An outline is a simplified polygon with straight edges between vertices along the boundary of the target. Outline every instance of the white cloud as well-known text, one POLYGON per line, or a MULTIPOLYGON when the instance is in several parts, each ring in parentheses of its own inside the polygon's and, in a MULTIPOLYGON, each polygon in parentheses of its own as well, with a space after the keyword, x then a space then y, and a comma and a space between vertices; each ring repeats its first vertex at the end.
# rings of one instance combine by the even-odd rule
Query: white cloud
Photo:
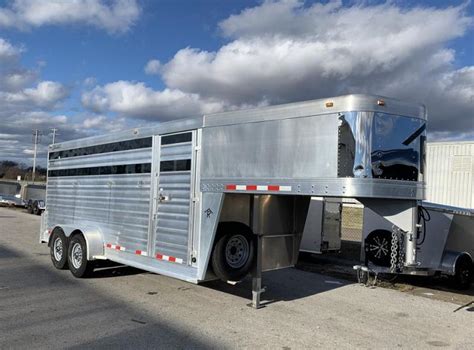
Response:
POLYGON ((7 62, 11 60, 16 60, 19 56, 22 50, 23 49, 14 46, 9 42, 2 38, 0 38, 0 62, 6 63, 7 62))
POLYGON ((151 59, 153 60, 149 60, 145 66, 144 70, 146 74, 153 75, 158 75, 160 72, 161 65, 160 61, 156 59, 151 59))
POLYGON ((83 127, 87 129, 94 128, 96 128, 104 124, 106 124, 105 123, 107 119, 105 116, 101 115, 101 116, 92 117, 90 118, 86 118, 83 122, 83 127))
POLYGON ((301 1, 288 0, 284 1, 267 1, 260 5, 243 11, 222 21, 219 26, 223 34, 232 40, 213 53, 190 47, 178 51, 172 60, 162 66, 162 75, 168 89, 174 89, 206 99, 212 99, 226 106, 239 106, 243 104, 257 104, 265 101, 273 104, 355 92, 374 93, 406 99, 427 104, 430 111, 430 126, 432 130, 444 129, 456 132, 472 124, 472 90, 474 79, 471 73, 472 67, 454 68, 455 51, 447 48, 449 41, 462 36, 472 27, 473 19, 465 14, 465 5, 455 7, 437 8, 422 6, 403 9, 392 2, 379 5, 368 5, 364 2, 351 6, 343 6, 341 1, 331 1, 326 4, 305 4, 301 1))
POLYGON ((40 81, 36 87, 23 89, 19 91, 11 92, 0 91, 0 102, 5 106, 16 106, 20 105, 29 108, 33 107, 52 108, 60 101, 68 96, 68 91, 62 84, 51 81, 40 81))
POLYGON ((130 117, 136 117, 144 119, 157 120, 167 120, 175 118, 195 116, 204 113, 214 112, 222 109, 222 104, 211 100, 204 100, 195 94, 188 94, 176 89, 165 89, 161 91, 155 91, 141 82, 119 81, 102 86, 98 86, 90 91, 83 93, 82 98, 82 102, 85 107, 98 113, 109 111, 115 112, 130 117))
POLYGON ((83 85, 87 87, 91 87, 95 85, 97 82, 96 78, 94 77, 87 77, 85 80, 84 78, 83 85))
POLYGON ((46 151, 46 145, 52 141, 47 134, 51 127, 61 128, 61 134, 68 138, 86 135, 82 129, 71 124, 67 116, 54 113, 54 108, 67 98, 69 93, 68 89, 60 83, 52 81, 43 81, 39 79, 39 71, 26 69, 20 63, 21 54, 25 49, 14 45, 4 39, 0 38, 0 145, 0 159, 10 159, 20 161, 24 161, 31 146, 31 133, 33 129, 39 129, 45 134, 41 137, 40 152, 40 159, 44 162, 43 156, 46 151))
POLYGON ((113 1, 97 0, 76 0, 72 1, 54 0, 50 1, 38 0, 15 0, 10 4, 0 9, 0 27, 13 27, 21 29, 26 29, 48 25, 81 24, 85 24, 97 27, 105 30, 110 33, 122 33, 128 30, 136 21, 140 14, 140 8, 136 0, 117 0, 113 1))

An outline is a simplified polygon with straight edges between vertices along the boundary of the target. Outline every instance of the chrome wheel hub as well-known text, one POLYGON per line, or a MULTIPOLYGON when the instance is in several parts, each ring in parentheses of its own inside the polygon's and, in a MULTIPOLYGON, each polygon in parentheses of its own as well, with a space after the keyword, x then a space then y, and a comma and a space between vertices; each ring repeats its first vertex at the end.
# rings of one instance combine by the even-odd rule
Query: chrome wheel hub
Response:
POLYGON ((63 255, 63 244, 61 239, 59 238, 61 237, 57 237, 54 241, 53 246, 53 252, 54 258, 56 261, 60 261, 62 259, 63 255))
POLYGON ((74 268, 79 269, 81 266, 82 265, 83 253, 81 245, 79 243, 75 243, 72 248, 71 253, 71 261, 74 268))

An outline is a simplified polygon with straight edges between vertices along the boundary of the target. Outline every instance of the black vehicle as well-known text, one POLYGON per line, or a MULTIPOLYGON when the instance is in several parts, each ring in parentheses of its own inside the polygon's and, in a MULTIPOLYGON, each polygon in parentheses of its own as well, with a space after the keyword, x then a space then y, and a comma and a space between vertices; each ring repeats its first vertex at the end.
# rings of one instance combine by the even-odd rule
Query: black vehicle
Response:
POLYGON ((41 215, 42 213, 45 209, 45 201, 43 200, 39 200, 29 199, 27 205, 27 211, 31 214, 37 215, 41 215))

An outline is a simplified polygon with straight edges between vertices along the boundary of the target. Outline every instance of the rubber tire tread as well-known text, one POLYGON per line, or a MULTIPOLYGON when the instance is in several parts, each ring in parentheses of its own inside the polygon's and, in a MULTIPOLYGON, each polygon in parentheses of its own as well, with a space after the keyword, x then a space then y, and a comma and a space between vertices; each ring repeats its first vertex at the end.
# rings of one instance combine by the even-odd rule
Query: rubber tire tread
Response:
POLYGON ((462 255, 456 263, 455 269, 455 273, 454 277, 455 287, 460 290, 466 290, 470 288, 473 279, 474 269, 474 265, 472 261, 469 257, 470 256, 462 255), (469 277, 468 281, 461 277, 461 270, 465 269, 469 269, 469 277))
POLYGON ((77 234, 70 239, 68 250, 68 255, 67 253, 68 259, 69 269, 74 276, 78 278, 84 278, 88 277, 92 274, 94 267, 93 262, 87 260, 87 245, 85 240, 82 234, 77 234), (72 249, 75 243, 79 243, 81 245, 83 257, 81 266, 77 270, 74 266, 71 261, 72 249))
POLYGON ((255 259, 256 249, 254 235, 247 226, 239 223, 221 223, 217 230, 216 239, 211 258, 212 269, 218 278, 224 281, 240 281, 249 273, 253 265, 255 259), (250 250, 247 262, 240 268, 236 269, 227 264, 225 257, 225 250, 227 243, 232 236, 237 234, 242 235, 248 240, 250 250))
POLYGON ((50 256, 53 264, 55 268, 60 270, 64 270, 68 268, 68 240, 67 238, 62 231, 56 231, 58 230, 54 231, 51 238, 50 249, 50 256), (54 241, 55 241, 58 236, 62 241, 63 247, 63 255, 61 260, 57 261, 54 256, 54 241))

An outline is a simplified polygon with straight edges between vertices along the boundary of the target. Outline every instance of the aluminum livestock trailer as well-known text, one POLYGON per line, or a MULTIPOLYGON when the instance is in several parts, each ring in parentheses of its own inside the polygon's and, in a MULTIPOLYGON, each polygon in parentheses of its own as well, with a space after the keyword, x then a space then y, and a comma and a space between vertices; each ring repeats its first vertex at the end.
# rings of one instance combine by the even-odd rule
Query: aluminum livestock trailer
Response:
POLYGON ((106 259, 195 283, 216 277, 237 282, 252 272, 253 306, 260 307, 261 272, 295 265, 311 196, 356 198, 394 224, 393 236, 402 243, 396 266, 407 271, 416 267, 417 201, 424 197, 423 171, 426 115, 425 107, 379 96, 348 95, 338 97, 253 109, 212 114, 189 120, 178 120, 149 127, 50 145, 49 152, 46 208, 42 219, 41 242, 49 243, 53 265, 59 269, 68 267, 77 278, 91 273, 95 260, 106 259))

